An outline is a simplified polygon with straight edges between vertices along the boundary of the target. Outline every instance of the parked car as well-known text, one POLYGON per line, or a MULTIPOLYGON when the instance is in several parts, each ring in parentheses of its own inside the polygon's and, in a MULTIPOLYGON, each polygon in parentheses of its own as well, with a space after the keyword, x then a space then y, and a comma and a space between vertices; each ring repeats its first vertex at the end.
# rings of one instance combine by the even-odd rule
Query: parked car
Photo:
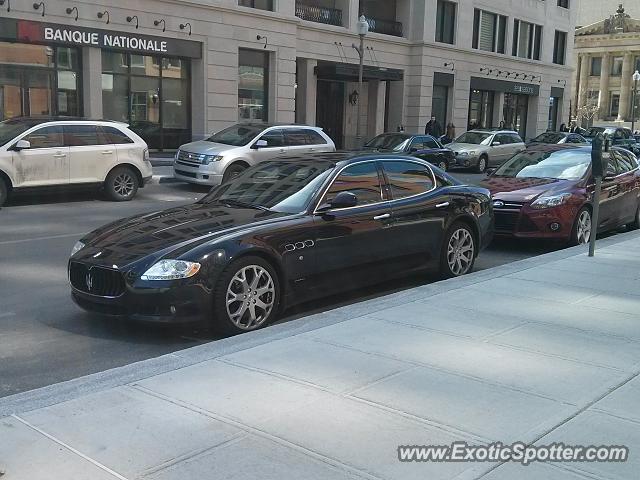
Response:
POLYGON ((473 168, 479 173, 483 173, 488 168, 492 166, 498 166, 510 158, 515 154, 525 149, 525 144, 519 135, 515 132, 510 130, 492 129, 476 129, 467 132, 458 137, 453 143, 448 146, 454 153, 456 159, 455 167, 468 168, 473 168))
POLYGON ((630 128, 615 126, 595 126, 590 128, 585 137, 590 144, 597 134, 607 135, 610 140, 612 145, 627 149, 636 155, 640 155, 640 147, 630 128))
MULTIPOLYGON (((587 243, 596 230, 592 225, 592 197, 594 190, 594 180, 591 173, 591 147, 560 145, 540 145, 531 147, 515 156, 487 177, 481 184, 492 192, 496 235, 523 238, 555 239, 573 244, 587 243)), ((640 228, 640 176, 637 160, 633 154, 622 148, 614 147, 603 154, 607 164, 607 172, 603 182, 598 233, 625 225, 635 228, 640 228)))
POLYGON ((0 122, 0 206, 12 194, 37 188, 50 188, 91 187, 102 188, 110 199, 116 201, 130 201, 152 176, 152 171, 147 144, 123 123, 104 121, 92 121, 80 118, 62 117, 19 117, 0 122))
POLYGON ((174 177, 189 183, 214 186, 227 182, 248 168, 261 162, 275 159, 288 155, 303 155, 318 152, 336 152, 335 144, 320 128, 307 126, 262 124, 238 124, 218 132, 207 139, 182 145, 174 157, 174 177))
POLYGON ((454 162, 455 158, 453 152, 449 149, 445 147, 435 138, 429 135, 414 135, 402 133, 384 133, 374 138, 365 144, 362 150, 364 151, 396 153, 405 153, 425 160, 445 171, 447 171, 454 162))
POLYGON ((478 254, 492 238, 493 216, 488 189, 466 186, 419 158, 395 155, 336 153, 270 161, 247 169, 235 179, 216 188, 198 202, 157 213, 134 216, 103 227, 87 235, 74 246, 68 266, 73 300, 87 311, 159 322, 211 321, 216 328, 232 333, 254 330, 269 323, 287 306, 425 269, 439 270, 446 278, 470 273, 478 254))
POLYGON ((587 145, 590 143, 581 135, 576 133, 562 132, 545 132, 528 141, 526 145, 541 144, 576 144, 587 145))

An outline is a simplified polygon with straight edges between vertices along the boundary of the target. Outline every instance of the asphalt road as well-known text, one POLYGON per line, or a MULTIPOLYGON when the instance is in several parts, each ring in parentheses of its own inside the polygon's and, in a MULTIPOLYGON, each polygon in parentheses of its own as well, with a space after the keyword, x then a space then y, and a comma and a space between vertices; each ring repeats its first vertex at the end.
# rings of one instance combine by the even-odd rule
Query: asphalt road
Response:
MULTIPOLYGON (((75 242, 87 232, 103 224, 126 216, 163 209, 193 201, 206 193, 206 189, 178 183, 147 185, 134 201, 126 203, 107 202, 94 193, 17 197, 0 210, 0 397, 9 395, 90 374, 216 340, 213 334, 199 327, 160 327, 102 318, 81 311, 70 299, 66 273, 68 255, 75 242)), ((414 277, 344 294, 300 307, 285 313, 285 321, 425 283, 434 279, 414 277)), ((499 242, 483 252, 477 262, 477 271, 550 251, 554 246, 529 243, 499 242)), ((477 182, 483 176, 461 173, 457 175, 467 182, 477 182)), ((157 168, 155 173, 166 174, 169 168, 157 168)))

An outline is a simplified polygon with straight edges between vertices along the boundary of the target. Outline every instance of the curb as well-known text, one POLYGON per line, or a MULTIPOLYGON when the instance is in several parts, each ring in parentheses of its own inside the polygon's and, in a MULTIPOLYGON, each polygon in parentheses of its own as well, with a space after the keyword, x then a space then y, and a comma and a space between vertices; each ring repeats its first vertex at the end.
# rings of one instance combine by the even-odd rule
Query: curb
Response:
POLYGON ((183 183, 181 180, 177 179, 172 176, 164 175, 154 175, 149 183, 149 184, 154 185, 161 184, 182 183, 183 183))
MULTIPOLYGON (((586 253, 588 247, 583 245, 541 255, 456 278, 417 287, 300 318, 286 323, 280 323, 264 329, 228 338, 218 340, 161 356, 22 393, 0 398, 0 417, 31 411, 128 384, 165 373, 173 371, 282 339, 345 322, 384 309, 419 300, 513 273, 537 267, 556 261, 586 253)), ((634 239, 640 238, 640 231, 619 234, 600 240, 596 243, 599 249, 634 239)))

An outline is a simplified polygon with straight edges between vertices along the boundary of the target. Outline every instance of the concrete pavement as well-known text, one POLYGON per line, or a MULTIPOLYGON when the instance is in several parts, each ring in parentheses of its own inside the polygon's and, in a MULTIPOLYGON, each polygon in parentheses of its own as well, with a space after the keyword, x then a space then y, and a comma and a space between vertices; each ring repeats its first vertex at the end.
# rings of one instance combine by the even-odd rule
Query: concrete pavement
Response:
POLYGON ((1 480, 78 479, 290 479, 326 479, 349 478, 392 479, 633 479, 640 470, 640 273, 640 233, 633 232, 601 240, 596 259, 587 259, 584 246, 555 252, 456 279, 423 286, 283 324, 45 388, 0 399, 0 471, 6 472, 1 480), (627 445, 631 453, 627 463, 582 463, 521 465, 489 463, 399 463, 397 446, 501 441, 507 443, 518 440, 543 445, 554 441, 585 445, 627 445))

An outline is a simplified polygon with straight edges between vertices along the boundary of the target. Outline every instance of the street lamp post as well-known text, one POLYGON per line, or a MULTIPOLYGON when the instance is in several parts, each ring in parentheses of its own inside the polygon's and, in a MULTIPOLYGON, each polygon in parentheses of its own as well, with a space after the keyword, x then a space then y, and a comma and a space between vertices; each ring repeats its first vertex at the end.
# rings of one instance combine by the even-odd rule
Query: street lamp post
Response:
POLYGON ((638 81, 640 81, 640 71, 636 70, 632 78, 634 82, 634 85, 632 101, 632 110, 631 114, 632 118, 632 122, 631 127, 632 133, 635 132, 634 127, 635 129, 636 112, 636 108, 637 108, 636 104, 638 84, 638 81))
POLYGON ((361 15, 357 23, 357 31, 360 38, 360 42, 359 47, 353 44, 353 48, 358 52, 359 58, 359 85, 358 89, 360 96, 360 98, 357 103, 356 135, 358 145, 357 146, 359 149, 362 135, 361 134, 361 106, 363 86, 364 51, 364 40, 369 30, 369 26, 365 16, 361 15))

